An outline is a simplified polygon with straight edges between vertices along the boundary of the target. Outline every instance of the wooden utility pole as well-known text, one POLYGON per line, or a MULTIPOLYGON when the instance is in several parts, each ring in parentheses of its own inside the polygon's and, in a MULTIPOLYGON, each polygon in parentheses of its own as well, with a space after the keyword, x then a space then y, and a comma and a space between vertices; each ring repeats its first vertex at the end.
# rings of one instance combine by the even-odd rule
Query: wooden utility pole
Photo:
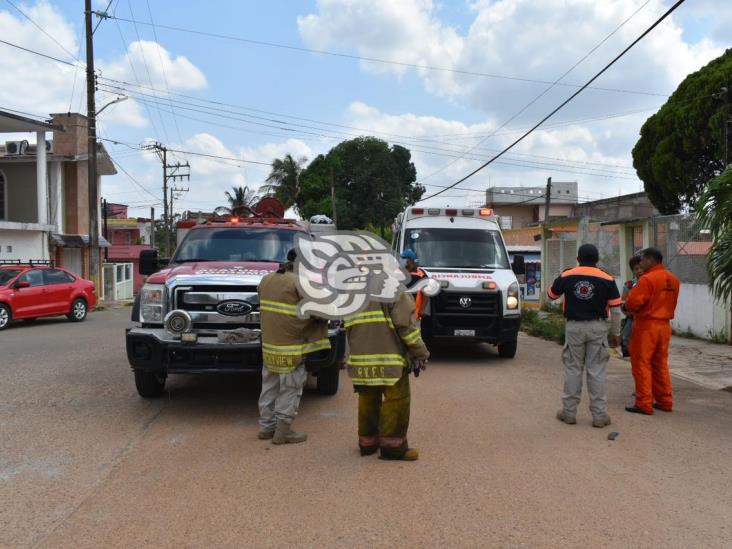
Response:
POLYGON ((551 196, 552 182, 551 184, 552 179, 550 176, 547 180, 547 184, 545 194, 544 218, 544 222, 547 223, 549 218, 549 210, 550 206, 551 196))
POLYGON ((87 174, 88 180, 89 235, 89 278, 100 288, 100 275, 99 236, 99 201, 97 181, 96 134, 95 80, 94 65, 92 20, 92 0, 85 0, 86 64, 87 94, 88 148, 88 170, 87 174))
POLYGON ((155 247, 155 208, 151 206, 150 211, 151 228, 150 233, 150 243, 152 247, 155 247))
POLYGON ((178 163, 170 165, 167 162, 167 148, 158 142, 144 148, 156 151, 162 163, 163 171, 163 225, 165 229, 164 239, 165 247, 165 256, 169 258, 173 250, 171 239, 173 229, 172 222, 172 204, 173 200, 172 189, 169 195, 168 181, 173 179, 173 181, 186 179, 190 181, 190 166, 188 162, 184 164, 178 163), (181 170, 188 170, 182 174, 181 170))
POLYGON ((338 226, 337 223, 337 213, 336 200, 334 180, 333 170, 331 168, 331 190, 332 212, 332 217, 333 223, 337 229, 338 226))

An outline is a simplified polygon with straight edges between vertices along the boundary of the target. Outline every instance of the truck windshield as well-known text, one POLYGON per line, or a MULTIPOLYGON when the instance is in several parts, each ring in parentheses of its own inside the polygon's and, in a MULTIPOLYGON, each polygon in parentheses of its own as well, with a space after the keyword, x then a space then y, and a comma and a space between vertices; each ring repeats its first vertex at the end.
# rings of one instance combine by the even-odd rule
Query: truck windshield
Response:
POLYGON ((492 230, 469 229, 425 228, 406 230, 404 248, 412 249, 416 254, 420 264, 425 267, 458 268, 480 268, 509 269, 509 262, 499 232, 492 230))
POLYGON ((291 230, 246 227, 238 228, 223 228, 199 229, 190 231, 177 249, 171 262, 178 263, 201 261, 246 262, 274 262, 281 263, 285 262, 288 251, 294 247, 293 238, 299 232, 291 230))

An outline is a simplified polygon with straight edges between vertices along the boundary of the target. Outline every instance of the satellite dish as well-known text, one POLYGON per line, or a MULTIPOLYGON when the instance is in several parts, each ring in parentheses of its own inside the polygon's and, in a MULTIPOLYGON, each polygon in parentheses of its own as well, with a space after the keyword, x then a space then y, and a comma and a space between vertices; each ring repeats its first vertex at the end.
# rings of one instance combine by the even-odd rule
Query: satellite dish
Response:
POLYGON ((255 214, 260 217, 283 218, 286 210, 280 201, 273 197, 265 197, 258 202, 254 209, 255 214))

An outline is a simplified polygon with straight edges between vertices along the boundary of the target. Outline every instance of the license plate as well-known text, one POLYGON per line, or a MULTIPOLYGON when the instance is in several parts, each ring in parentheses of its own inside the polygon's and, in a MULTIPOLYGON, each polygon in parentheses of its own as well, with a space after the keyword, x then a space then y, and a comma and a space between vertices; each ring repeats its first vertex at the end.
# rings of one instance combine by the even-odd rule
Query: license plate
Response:
POLYGON ((475 330, 469 330, 458 329, 454 330, 454 336, 469 337, 474 337, 475 335, 475 330))

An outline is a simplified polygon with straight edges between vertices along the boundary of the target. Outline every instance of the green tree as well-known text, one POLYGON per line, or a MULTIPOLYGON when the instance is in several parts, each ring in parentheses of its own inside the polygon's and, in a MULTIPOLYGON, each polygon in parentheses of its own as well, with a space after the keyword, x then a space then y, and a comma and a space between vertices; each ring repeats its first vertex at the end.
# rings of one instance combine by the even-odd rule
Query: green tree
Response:
POLYGON ((732 297, 732 168, 728 168, 720 175, 712 179, 697 201, 697 218, 704 228, 710 230, 713 240, 713 244, 707 257, 707 267, 710 280, 710 286, 715 296, 722 299, 732 297))
POLYGON ((229 205, 229 210, 231 211, 235 208, 241 206, 245 206, 251 209, 253 209, 259 199, 255 191, 251 190, 246 186, 232 187, 231 191, 224 191, 229 205))
POLYGON ((297 205, 301 214, 306 218, 316 214, 332 215, 331 184, 335 190, 338 228, 350 230, 374 226, 384 236, 397 214, 409 204, 421 198, 426 189, 416 183, 416 172, 409 150, 398 145, 390 147, 385 141, 372 137, 360 137, 339 143, 325 155, 318 155, 302 173, 300 191, 297 205))
POLYGON ((687 76, 660 110, 646 121, 641 129, 641 135, 632 152, 634 166, 652 203, 664 214, 678 213, 685 205, 693 205, 707 182, 723 171, 725 154, 724 122, 728 107, 725 103, 732 100, 732 89, 722 93, 721 89, 732 85, 732 48, 722 55, 698 71, 687 76))
POLYGON ((267 195, 277 198, 284 206, 286 209, 297 205, 300 188, 300 178, 303 171, 303 167, 307 161, 307 157, 301 157, 297 159, 293 158, 290 154, 286 154, 283 159, 274 159, 271 164, 272 168, 270 173, 266 180, 266 185, 262 187, 261 191, 267 195))

